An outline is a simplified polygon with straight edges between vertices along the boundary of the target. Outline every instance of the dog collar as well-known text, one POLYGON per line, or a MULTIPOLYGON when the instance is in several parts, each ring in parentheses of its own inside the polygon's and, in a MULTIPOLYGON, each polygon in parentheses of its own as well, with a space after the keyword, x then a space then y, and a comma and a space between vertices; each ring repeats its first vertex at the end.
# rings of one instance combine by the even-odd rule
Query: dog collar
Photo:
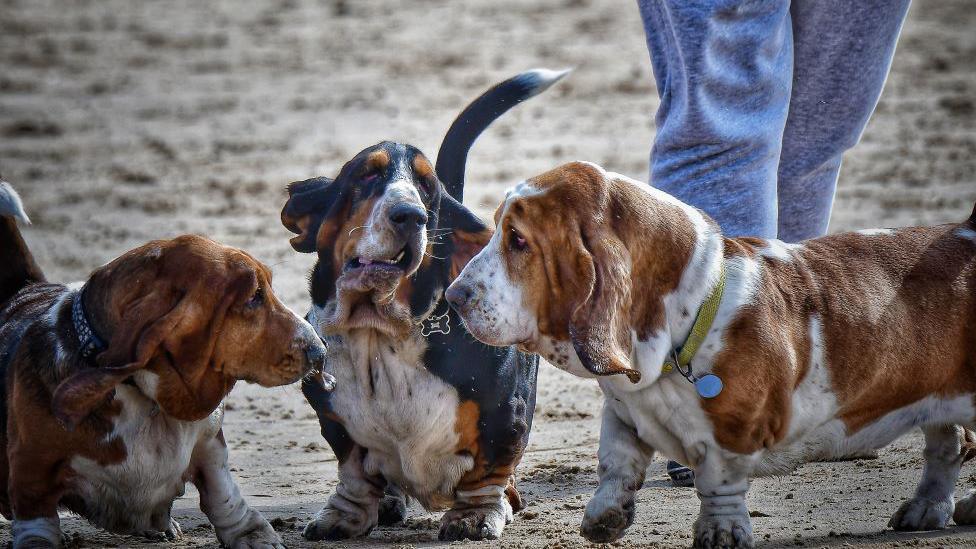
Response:
POLYGON ((692 369, 691 362, 707 336, 717 314, 724 292, 726 280, 724 260, 720 266, 719 279, 706 299, 700 307, 688 338, 681 346, 671 350, 670 357, 666 359, 662 367, 662 373, 669 373, 676 370, 690 382, 694 384, 699 395, 703 398, 712 398, 718 395, 722 390, 723 384, 720 378, 713 374, 709 373, 699 377, 695 376, 692 369))
POLYGON ((80 353, 83 358, 91 360, 99 353, 105 350, 106 347, 104 341, 95 333, 84 307, 83 302, 84 288, 75 294, 72 305, 72 319, 73 325, 79 344, 80 353))

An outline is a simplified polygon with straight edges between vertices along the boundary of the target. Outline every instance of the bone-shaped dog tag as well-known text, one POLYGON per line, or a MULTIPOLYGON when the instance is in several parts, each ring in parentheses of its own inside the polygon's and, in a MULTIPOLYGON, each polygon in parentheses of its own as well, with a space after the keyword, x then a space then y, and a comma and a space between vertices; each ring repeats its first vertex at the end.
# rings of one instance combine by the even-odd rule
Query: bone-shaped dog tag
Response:
POLYGON ((450 312, 448 311, 442 315, 429 317, 422 322, 421 330, 421 334, 423 337, 427 337, 434 333, 450 334, 450 329, 449 318, 450 312))

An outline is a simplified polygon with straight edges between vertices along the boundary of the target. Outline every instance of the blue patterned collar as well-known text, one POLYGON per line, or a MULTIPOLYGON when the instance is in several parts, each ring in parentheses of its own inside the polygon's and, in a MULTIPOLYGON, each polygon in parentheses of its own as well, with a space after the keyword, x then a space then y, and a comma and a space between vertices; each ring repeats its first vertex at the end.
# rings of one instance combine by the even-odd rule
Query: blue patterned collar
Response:
POLYGON ((75 294, 72 305, 72 320, 74 328, 78 341, 81 356, 86 359, 93 360, 96 355, 105 350, 106 346, 104 342, 95 332, 84 308, 83 301, 84 290, 83 288, 75 294))

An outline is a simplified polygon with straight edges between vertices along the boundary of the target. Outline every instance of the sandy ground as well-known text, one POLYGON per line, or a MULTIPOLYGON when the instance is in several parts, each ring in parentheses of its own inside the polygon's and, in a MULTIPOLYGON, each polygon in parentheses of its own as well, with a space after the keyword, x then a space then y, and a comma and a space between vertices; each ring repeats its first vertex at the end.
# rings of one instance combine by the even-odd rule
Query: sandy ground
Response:
MULTIPOLYGON (((19 188, 34 222, 26 236, 52 280, 74 280, 124 251, 153 238, 195 231, 248 249, 274 267, 277 292, 301 310, 307 301, 304 276, 313 259, 293 253, 278 219, 287 181, 332 174, 358 150, 382 139, 407 140, 433 155, 444 130, 463 104, 493 82, 532 66, 575 67, 577 72, 551 92, 503 118, 475 148, 470 164, 467 203, 487 217, 507 185, 565 161, 584 158, 644 179, 657 100, 635 5, 614 0, 379 1, 281 0, 262 4, 233 2, 0 0, 0 171, 19 188)), ((831 230, 933 223, 966 218, 976 197, 976 32, 976 12, 967 1, 918 0, 910 13, 884 97, 861 143, 846 157, 831 230)), ((905 536, 885 530, 886 521, 920 476, 920 438, 911 435, 883 452, 879 461, 808 465, 789 477, 756 480, 749 498, 757 538, 772 546, 976 546, 974 528, 905 536)), ((336 461, 319 436, 317 423, 296 386, 270 391, 242 385, 229 396, 226 429, 235 473, 249 502, 276 521, 290 546, 305 546, 299 530, 335 487, 336 461)), ((529 506, 492 546, 583 546, 577 533, 583 506, 594 489, 600 396, 596 386, 544 366, 534 432, 519 475, 529 506)), ((636 523, 619 546, 687 545, 697 502, 692 489, 671 489, 664 480, 663 461, 655 460, 640 496, 636 523)), ((438 517, 414 508, 405 527, 375 529, 368 541, 353 544, 428 545, 436 543, 438 517)), ((176 546, 214 546, 215 540, 192 490, 175 505, 188 537, 176 546)), ((67 517, 63 523, 72 546, 141 546, 142 540, 99 534, 80 519, 67 517)), ((976 481, 972 467, 965 469, 959 489, 976 481)), ((0 544, 9 539, 7 524, 2 526, 0 544)))

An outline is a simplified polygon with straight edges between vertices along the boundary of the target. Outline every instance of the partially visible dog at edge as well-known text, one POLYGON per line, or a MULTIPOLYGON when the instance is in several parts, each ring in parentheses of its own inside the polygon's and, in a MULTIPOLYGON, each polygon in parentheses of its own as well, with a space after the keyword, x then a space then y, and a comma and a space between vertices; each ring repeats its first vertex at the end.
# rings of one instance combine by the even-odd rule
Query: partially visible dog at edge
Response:
POLYGON ((944 528, 951 518, 958 525, 976 525, 976 493, 954 502, 954 489, 962 464, 973 452, 965 430, 976 423, 976 209, 966 221, 931 227, 874 229, 828 236, 793 244, 754 238, 724 238, 715 222, 704 213, 652 187, 583 161, 564 165, 514 186, 497 210, 495 235, 448 288, 447 297, 473 336, 493 345, 512 345, 544 355, 554 365, 576 375, 597 379, 605 396, 599 450, 599 487, 584 511, 581 533, 594 543, 620 539, 633 520, 635 499, 655 449, 693 467, 701 506, 693 536, 695 547, 752 547, 754 537, 745 498, 751 476, 785 473, 805 462, 880 448, 917 426, 925 433, 924 468, 915 495, 895 510, 889 524, 893 529, 914 531, 944 528))
POLYGON ((522 504, 513 476, 527 443, 535 405, 537 357, 510 348, 492 348, 473 339, 443 298, 443 291, 465 264, 491 237, 491 229, 461 204, 467 152, 482 131, 509 108, 549 87, 566 73, 534 69, 502 82, 471 103, 450 127, 438 153, 436 170, 420 151, 409 145, 387 141, 365 149, 344 165, 335 179, 322 177, 291 184, 281 220, 296 236, 290 241, 297 251, 318 254, 310 279, 312 306, 308 319, 328 342, 327 371, 338 378, 335 393, 323 392, 314 381, 303 383, 304 394, 319 416, 322 433, 339 459, 339 483, 326 506, 304 530, 306 539, 338 539, 363 536, 378 524, 392 524, 403 520, 409 495, 430 510, 445 510, 439 534, 441 540, 497 538, 522 504))
POLYGON ((285 307, 271 291, 271 271, 247 253, 195 235, 154 241, 128 252, 93 272, 85 282, 68 285, 48 283, 17 227, 28 220, 18 196, 10 185, 0 180, 0 513, 12 521, 13 548, 62 546, 58 509, 68 509, 107 531, 162 540, 180 538, 180 526, 171 516, 172 502, 183 494, 188 481, 199 490, 201 509, 209 519, 222 546, 280 548, 283 541, 261 514, 247 505, 228 469, 228 452, 222 433, 222 400, 240 379, 270 387, 291 383, 321 368, 326 349, 309 324, 285 307))

